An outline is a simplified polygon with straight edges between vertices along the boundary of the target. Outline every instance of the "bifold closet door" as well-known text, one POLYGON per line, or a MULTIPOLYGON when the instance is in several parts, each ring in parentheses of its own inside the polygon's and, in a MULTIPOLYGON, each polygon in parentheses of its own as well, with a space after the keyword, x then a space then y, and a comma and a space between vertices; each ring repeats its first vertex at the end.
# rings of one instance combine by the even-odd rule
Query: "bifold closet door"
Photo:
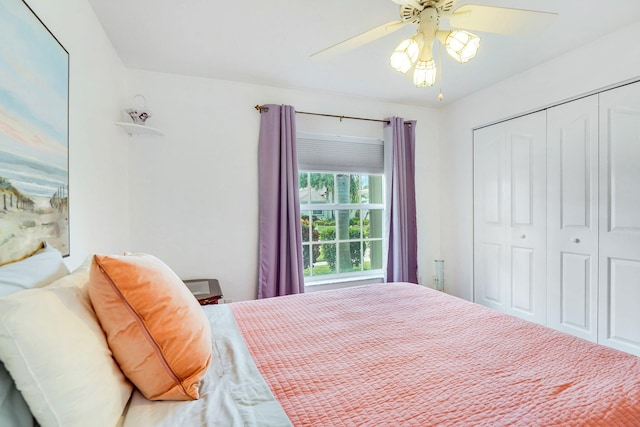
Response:
POLYGON ((505 123, 500 123, 474 131, 474 301, 483 305, 502 311, 506 311, 506 276, 505 272, 506 234, 507 223, 506 206, 507 197, 506 190, 505 123))
POLYGON ((477 302, 538 323, 546 323, 545 285, 546 277, 546 112, 542 111, 474 131, 474 297, 477 302))
POLYGON ((601 93, 600 98, 600 219, 599 236, 600 242, 599 267, 599 317, 598 342, 640 356, 640 84, 636 83, 601 93))
POLYGON ((546 325, 597 343, 598 287, 598 94, 552 108, 547 111, 547 324, 546 325))
POLYGON ((507 208, 507 248, 506 257, 508 280, 507 294, 508 312, 522 318, 541 324, 546 324, 546 112, 542 111, 512 120, 506 122, 507 189, 509 201, 507 208))

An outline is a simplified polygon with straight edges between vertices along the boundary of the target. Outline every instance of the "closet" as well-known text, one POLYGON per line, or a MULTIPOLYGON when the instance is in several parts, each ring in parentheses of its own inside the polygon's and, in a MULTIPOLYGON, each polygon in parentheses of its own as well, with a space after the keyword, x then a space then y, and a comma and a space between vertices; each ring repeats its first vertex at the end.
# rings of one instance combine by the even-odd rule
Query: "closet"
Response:
POLYGON ((474 300, 479 303, 599 343, 640 355, 640 82, 609 90, 528 115, 474 130, 474 300))

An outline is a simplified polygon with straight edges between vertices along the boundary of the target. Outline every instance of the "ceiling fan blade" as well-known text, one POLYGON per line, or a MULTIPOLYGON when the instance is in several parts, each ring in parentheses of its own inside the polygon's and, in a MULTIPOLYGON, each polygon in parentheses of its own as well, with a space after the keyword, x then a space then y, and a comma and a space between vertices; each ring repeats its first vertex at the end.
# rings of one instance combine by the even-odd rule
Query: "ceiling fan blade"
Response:
POLYGON ((557 15, 557 13, 490 6, 472 5, 464 5, 457 9, 448 17, 451 26, 455 28, 502 34, 519 34, 523 35, 539 33, 545 27, 551 24, 557 15))
POLYGON ((424 8, 424 6, 420 4, 417 0, 391 0, 395 3, 401 6, 409 5, 419 10, 425 9, 424 8))
POLYGON ((337 55, 341 54, 371 42, 396 31, 409 22, 399 21, 392 21, 357 35, 323 50, 317 52, 311 55, 311 58, 315 60, 325 60, 337 55))

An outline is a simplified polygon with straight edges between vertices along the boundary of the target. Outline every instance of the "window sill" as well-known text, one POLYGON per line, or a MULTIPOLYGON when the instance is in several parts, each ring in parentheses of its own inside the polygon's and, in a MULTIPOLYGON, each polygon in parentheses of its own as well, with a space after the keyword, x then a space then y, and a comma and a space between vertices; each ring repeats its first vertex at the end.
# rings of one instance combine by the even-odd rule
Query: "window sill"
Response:
POLYGON ((323 290, 343 288, 384 282, 384 276, 373 275, 371 276, 360 276, 344 278, 333 278, 331 279, 314 281, 305 283, 305 292, 313 292, 323 290))

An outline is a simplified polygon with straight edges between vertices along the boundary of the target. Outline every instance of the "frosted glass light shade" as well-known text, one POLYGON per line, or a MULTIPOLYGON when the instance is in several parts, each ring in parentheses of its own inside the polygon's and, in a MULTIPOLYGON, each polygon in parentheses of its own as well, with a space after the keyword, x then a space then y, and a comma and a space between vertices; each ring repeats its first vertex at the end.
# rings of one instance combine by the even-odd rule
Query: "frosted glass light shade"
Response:
POLYGON ((479 37, 465 31, 455 30, 456 31, 451 31, 444 42, 447 53, 459 62, 463 63, 467 62, 475 56, 479 47, 480 39, 479 37))
POLYGON ((436 68, 434 60, 432 59, 425 61, 419 61, 415 64, 413 80, 416 87, 426 87, 433 86, 436 81, 436 68))
POLYGON ((398 45, 390 57, 390 66, 401 73, 406 73, 417 60, 420 49, 419 45, 414 38, 403 40, 399 45, 398 45))

